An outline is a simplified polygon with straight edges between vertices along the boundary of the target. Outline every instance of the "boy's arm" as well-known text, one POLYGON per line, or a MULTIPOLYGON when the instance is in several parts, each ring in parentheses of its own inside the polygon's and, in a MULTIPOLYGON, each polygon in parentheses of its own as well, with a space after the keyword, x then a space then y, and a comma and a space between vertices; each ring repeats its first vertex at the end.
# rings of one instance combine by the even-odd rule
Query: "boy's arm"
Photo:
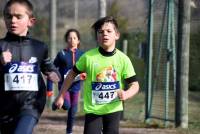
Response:
MULTIPOLYGON (((47 80, 47 90, 46 95, 49 97, 53 96, 53 84, 54 84, 52 80, 48 79, 47 80)), ((60 63, 59 52, 56 57, 57 58, 55 58, 53 63, 57 70, 59 69, 60 63)), ((60 73, 60 75, 61 75, 61 74, 60 73)), ((59 88, 59 87, 58 86, 58 88, 59 88)))
POLYGON ((120 100, 126 100, 130 98, 136 94, 138 93, 139 89, 139 85, 138 81, 135 81, 128 84, 128 86, 129 86, 127 90, 126 91, 122 90, 119 90, 118 92, 118 96, 120 100))
POLYGON ((45 49, 44 47, 45 50, 43 60, 41 66, 41 70, 48 78, 50 80, 54 82, 56 82, 60 81, 61 77, 61 76, 58 70, 55 66, 52 61, 48 56, 48 50, 47 45, 44 45, 45 49))
POLYGON ((50 71, 52 72, 46 72, 45 75, 47 75, 47 79, 51 80, 51 81, 56 83, 60 81, 61 79, 60 73, 58 71, 54 70, 50 71))
POLYGON ((70 87, 74 80, 74 78, 78 75, 72 68, 69 73, 64 80, 63 84, 62 85, 61 89, 56 99, 55 100, 54 105, 55 103, 56 107, 60 109, 60 107, 61 109, 64 102, 64 99, 65 93, 70 87))

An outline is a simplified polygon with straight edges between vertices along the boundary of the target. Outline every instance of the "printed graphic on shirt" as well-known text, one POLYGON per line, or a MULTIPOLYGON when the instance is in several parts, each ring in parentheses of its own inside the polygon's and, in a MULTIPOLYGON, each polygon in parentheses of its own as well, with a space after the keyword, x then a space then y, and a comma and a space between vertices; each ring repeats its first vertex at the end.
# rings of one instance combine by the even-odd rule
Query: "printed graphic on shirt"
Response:
POLYGON ((20 62, 12 62, 8 64, 7 64, 4 69, 5 69, 4 79, 5 91, 38 91, 38 65, 34 63, 20 62))
POLYGON ((120 87, 119 81, 117 81, 117 74, 115 70, 112 66, 110 66, 105 68, 102 71, 96 75, 96 82, 92 82, 92 103, 95 104, 104 104, 113 102, 119 100, 117 95, 117 91, 120 87))
POLYGON ((102 70, 101 72, 97 74, 96 79, 98 82, 112 82, 116 81, 116 73, 115 69, 111 66, 108 67, 104 69, 103 68, 103 72, 102 70))

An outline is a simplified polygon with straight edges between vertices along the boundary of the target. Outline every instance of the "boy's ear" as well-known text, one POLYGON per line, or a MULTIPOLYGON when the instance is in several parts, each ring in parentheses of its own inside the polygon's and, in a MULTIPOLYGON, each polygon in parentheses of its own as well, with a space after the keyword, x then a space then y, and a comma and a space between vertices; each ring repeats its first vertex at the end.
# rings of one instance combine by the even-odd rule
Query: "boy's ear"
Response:
POLYGON ((34 17, 30 18, 29 23, 30 28, 31 27, 36 23, 36 19, 37 18, 34 17))
POLYGON ((120 32, 116 32, 116 39, 117 41, 120 37, 120 32))

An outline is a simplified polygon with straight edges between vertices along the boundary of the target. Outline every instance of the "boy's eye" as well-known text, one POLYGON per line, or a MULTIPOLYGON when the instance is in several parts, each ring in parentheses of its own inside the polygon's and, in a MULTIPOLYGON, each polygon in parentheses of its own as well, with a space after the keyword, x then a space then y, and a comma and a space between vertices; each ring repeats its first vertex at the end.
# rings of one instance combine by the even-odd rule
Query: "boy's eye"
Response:
POLYGON ((101 34, 106 33, 104 32, 108 33, 111 33, 113 31, 111 30, 98 30, 98 33, 101 34))
POLYGON ((23 15, 16 15, 6 14, 5 17, 7 19, 13 19, 11 18, 16 17, 18 19, 22 19, 23 17, 23 15))
POLYGON ((21 19, 24 17, 21 15, 16 15, 16 18, 21 19))

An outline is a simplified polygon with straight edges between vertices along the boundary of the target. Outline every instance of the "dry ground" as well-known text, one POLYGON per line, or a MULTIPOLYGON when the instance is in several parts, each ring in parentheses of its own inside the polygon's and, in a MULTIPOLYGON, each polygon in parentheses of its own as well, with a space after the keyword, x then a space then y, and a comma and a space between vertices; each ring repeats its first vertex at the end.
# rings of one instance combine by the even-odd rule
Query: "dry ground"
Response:
MULTIPOLYGON (((49 110, 45 110, 37 126, 34 131, 34 134, 65 134, 65 126, 66 128, 65 122, 66 114, 62 112, 53 112, 49 110)), ((120 127, 120 134, 178 134, 178 132, 174 129, 163 129, 139 128, 128 128, 120 127)), ((77 117, 76 120, 75 125, 73 129, 74 130, 73 134, 82 134, 83 132, 84 117, 77 117)))

